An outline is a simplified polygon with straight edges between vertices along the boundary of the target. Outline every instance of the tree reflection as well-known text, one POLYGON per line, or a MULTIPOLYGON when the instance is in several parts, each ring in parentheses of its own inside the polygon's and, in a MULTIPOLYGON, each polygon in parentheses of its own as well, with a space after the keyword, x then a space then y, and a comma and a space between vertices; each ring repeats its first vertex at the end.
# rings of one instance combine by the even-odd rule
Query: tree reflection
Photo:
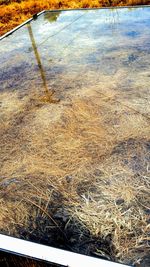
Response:
POLYGON ((55 103, 59 101, 60 100, 53 99, 52 97, 55 91, 53 90, 54 91, 50 90, 52 91, 49 90, 46 82, 46 78, 45 74, 41 61, 40 57, 36 44, 33 33, 31 26, 30 22, 29 24, 28 22, 27 26, 30 38, 32 45, 36 60, 37 60, 37 62, 40 72, 44 87, 45 91, 45 95, 42 98, 43 101, 46 102, 55 103))
POLYGON ((44 15, 44 19, 49 21, 51 23, 56 22, 61 12, 62 11, 53 11, 55 12, 51 11, 53 12, 46 12, 44 15))

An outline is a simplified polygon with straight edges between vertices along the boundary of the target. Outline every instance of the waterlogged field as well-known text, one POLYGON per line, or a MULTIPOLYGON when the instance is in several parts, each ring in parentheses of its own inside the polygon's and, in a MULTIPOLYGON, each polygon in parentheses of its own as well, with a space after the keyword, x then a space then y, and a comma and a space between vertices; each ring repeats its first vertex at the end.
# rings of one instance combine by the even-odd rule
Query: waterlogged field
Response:
POLYGON ((43 10, 56 9, 63 9, 74 8, 72 9, 81 8, 96 8, 100 7, 119 6, 125 6, 142 5, 146 5, 150 4, 150 0, 45 0, 0 0, 0 35, 4 35, 3 34, 17 26, 29 18, 31 18, 33 14, 37 13, 43 10))
POLYGON ((1 232, 26 239, 82 253, 120 262, 145 265, 150 251, 150 113, 150 8, 115 9, 47 12, 1 41, 0 48, 1 57, 0 62, 0 96, 1 136, 0 143, 1 147, 0 190, 0 228, 1 232))

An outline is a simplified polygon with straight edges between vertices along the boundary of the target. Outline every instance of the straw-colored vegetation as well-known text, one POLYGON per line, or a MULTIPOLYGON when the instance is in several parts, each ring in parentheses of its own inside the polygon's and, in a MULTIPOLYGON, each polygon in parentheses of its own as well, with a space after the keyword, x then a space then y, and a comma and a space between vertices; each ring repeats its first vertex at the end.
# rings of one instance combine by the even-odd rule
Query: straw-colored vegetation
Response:
MULTIPOLYGON (((105 90, 90 85, 86 88, 64 91, 62 99, 57 102, 57 96, 46 91, 44 96, 40 94, 37 88, 28 88, 28 92, 13 90, 1 91, 0 98, 0 152, 0 231, 4 233, 64 247, 82 253, 85 245, 92 243, 89 251, 98 256, 126 263, 138 263, 150 253, 150 151, 150 126, 148 101, 139 106, 138 97, 133 106, 131 100, 125 101, 123 93, 108 88, 107 78, 103 78, 102 83, 105 90)), ((113 5, 109 2, 91 1, 33 1, 29 0, 20 2, 8 1, 8 6, 1 0, 1 25, 2 33, 15 26, 37 12, 43 9, 59 8, 95 7, 113 5)), ((130 3, 124 1, 120 2, 115 1, 114 5, 130 3)), ((129 4, 137 4, 136 1, 129 4)), ((88 253, 88 248, 84 253, 88 253)))
POLYGON ((94 249, 93 254, 127 263, 140 261, 142 257, 150 252, 149 219, 150 188, 149 163, 149 134, 150 128, 148 119, 137 113, 123 106, 115 100, 115 94, 107 91, 106 95, 100 95, 95 91, 89 88, 82 94, 76 91, 76 95, 68 97, 56 104, 43 103, 40 97, 33 92, 28 96, 20 97, 18 92, 7 92, 1 93, 1 160, 2 164, 0 174, 1 178, 0 205, 0 229, 4 232, 24 237, 26 231, 31 234, 40 231, 39 238, 43 235, 42 231, 46 233, 57 231, 65 236, 70 226, 73 234, 73 221, 78 224, 76 232, 79 244, 84 232, 87 228, 92 236, 101 240, 108 240, 109 247, 100 249, 98 244, 94 249), (47 220, 42 229, 42 223, 47 220))
POLYGON ((0 11, 1 9, 0 16, 0 35, 1 35, 10 30, 16 26, 20 24, 29 18, 34 14, 39 12, 45 9, 55 9, 76 8, 93 8, 102 7, 119 6, 130 5, 128 6, 135 5, 143 5, 150 4, 150 0, 70 0, 46 0, 48 1, 42 0, 0 0, 0 11))

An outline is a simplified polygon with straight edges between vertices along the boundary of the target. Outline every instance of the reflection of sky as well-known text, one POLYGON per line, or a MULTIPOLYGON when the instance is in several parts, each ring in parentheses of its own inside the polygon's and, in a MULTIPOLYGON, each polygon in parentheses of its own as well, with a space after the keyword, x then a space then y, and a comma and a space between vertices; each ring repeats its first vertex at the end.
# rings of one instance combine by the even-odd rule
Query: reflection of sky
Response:
MULTIPOLYGON (((121 47, 126 45, 128 47, 135 46, 135 42, 140 43, 142 38, 146 35, 146 39, 149 32, 149 21, 150 15, 146 8, 144 9, 137 9, 131 10, 127 9, 111 10, 103 10, 79 11, 80 15, 84 15, 77 20, 76 21, 77 14, 73 15, 74 11, 65 12, 60 15, 56 24, 63 23, 63 27, 66 20, 66 13, 68 14, 67 19, 73 18, 76 20, 72 24, 67 27, 57 34, 57 25, 53 24, 49 24, 45 29, 45 33, 48 32, 49 40, 47 36, 45 43, 43 43, 44 39, 40 42, 41 38, 37 38, 38 43, 42 43, 39 47, 41 54, 44 48, 44 52, 51 47, 50 55, 56 58, 63 54, 66 56, 71 56, 72 53, 76 53, 77 48, 84 55, 88 49, 93 51, 99 47, 103 48, 104 50, 113 49, 116 47, 121 47), (139 23, 141 23, 143 27, 139 28, 139 23), (142 30, 144 26, 144 31, 142 30)), ((39 32, 43 31, 42 30, 42 25, 39 26, 39 32)))
MULTIPOLYGON (((44 15, 39 16, 37 20, 31 22, 32 27, 37 43, 39 44, 52 35, 56 34, 55 36, 51 37, 53 41, 59 39, 66 39, 66 34, 70 33, 69 34, 68 39, 71 38, 73 34, 83 30, 82 35, 84 34, 84 31, 89 34, 88 37, 92 38, 92 34, 91 36, 89 31, 94 30, 95 38, 99 38, 99 34, 110 35, 115 31, 115 32, 119 29, 124 30, 126 35, 132 36, 130 35, 136 36, 135 32, 143 29, 139 29, 139 24, 145 24, 144 32, 148 30, 150 23, 150 15, 149 8, 144 8, 131 8, 109 9, 91 10, 81 11, 83 10, 75 11, 62 11, 58 17, 56 23, 50 23, 44 19, 44 15), (68 28, 64 28, 68 25, 68 28), (59 32, 62 28, 62 32, 59 32), (59 37, 57 38, 57 32, 59 37), (133 31, 133 26, 135 28, 133 31)), ((28 34, 25 26, 20 29, 11 36, 8 37, 0 43, 10 45, 9 49, 17 48, 21 47, 25 47, 28 43, 28 34)), ((4 46, 1 45, 2 51, 4 46)))
POLYGON ((104 26, 108 24, 110 25, 111 23, 111 27, 115 24, 119 24, 123 23, 127 25, 129 25, 135 23, 141 22, 141 13, 145 23, 150 20, 149 19, 149 11, 145 8, 141 8, 139 10, 138 8, 134 9, 134 11, 130 9, 119 9, 113 10, 109 9, 105 10, 100 10, 78 11, 65 11, 61 13, 56 22, 50 25, 44 21, 42 17, 41 18, 38 24, 33 23, 34 28, 38 34, 46 34, 55 33, 55 31, 59 30, 61 25, 62 27, 76 19, 80 17, 73 25, 73 27, 72 27, 74 31, 75 32, 81 29, 84 29, 85 26, 91 27, 91 24, 99 27, 104 26), (83 15, 83 17, 79 16, 83 15), (44 23, 44 28, 43 26, 44 23))
MULTIPOLYGON (((69 11, 58 12, 55 20, 51 22, 48 18, 52 13, 50 12, 40 15, 37 20, 30 22, 36 44, 46 75, 48 83, 60 88, 60 84, 65 87, 65 79, 72 79, 74 87, 76 83, 84 85, 97 83, 106 77, 107 81, 113 81, 118 90, 126 90, 125 88, 132 86, 132 90, 128 89, 131 92, 137 91, 137 77, 139 85, 146 94, 149 87, 149 80, 148 75, 144 77, 143 83, 143 71, 149 72, 150 50, 150 7, 139 8, 129 8, 89 10, 69 11)), ((28 88, 28 83, 37 85, 40 81, 40 76, 28 30, 26 25, 1 41, 0 51, 1 55, 0 70, 2 74, 3 85, 3 89, 12 87, 19 88, 20 81, 22 84, 22 90, 28 88)), ((110 82, 107 82, 108 87, 110 82)))

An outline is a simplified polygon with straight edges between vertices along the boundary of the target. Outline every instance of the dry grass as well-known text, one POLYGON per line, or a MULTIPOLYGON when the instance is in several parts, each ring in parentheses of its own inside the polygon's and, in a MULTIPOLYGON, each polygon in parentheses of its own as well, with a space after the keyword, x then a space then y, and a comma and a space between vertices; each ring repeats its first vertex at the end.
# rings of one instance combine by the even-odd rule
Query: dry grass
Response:
POLYGON ((29 18, 34 14, 39 12, 43 10, 52 9, 78 8, 95 8, 100 7, 119 6, 130 5, 128 6, 137 5, 143 5, 150 4, 150 0, 95 0, 79 0, 81 1, 75 0, 61 0, 63 1, 57 0, 23 0, 25 1, 19 0, 20 1, 14 0, 0 0, 1 9, 0 16, 0 35, 4 34, 5 33, 23 22, 29 18))
MULTIPOLYGON (((132 173, 122 171, 122 173, 107 177, 106 173, 96 185, 95 183, 96 193, 92 192, 82 196, 83 198, 83 202, 81 206, 76 208, 76 214, 79 218, 91 231, 95 236, 99 235, 105 238, 110 235, 111 235, 116 251, 116 258, 124 262, 129 263, 129 258, 136 261, 138 253, 140 259, 147 251, 147 255, 150 249, 148 244, 150 227, 147 222, 148 218, 143 208, 144 207, 148 209, 147 205, 150 200, 148 195, 149 189, 149 180, 143 177, 137 180, 132 173)), ((98 251, 100 256, 103 253, 98 251)))
POLYGON ((99 255, 109 255, 122 262, 136 261, 140 259, 150 251, 149 242, 149 225, 150 181, 148 160, 149 156, 149 132, 150 128, 148 119, 137 113, 123 106, 115 101, 115 94, 108 91, 106 95, 99 95, 95 90, 88 89, 77 97, 72 94, 57 104, 42 103, 40 96, 33 91, 22 99, 17 91, 1 93, 1 164, 1 202, 0 229, 4 232, 20 236, 20 229, 28 229, 32 223, 33 230, 38 226, 34 223, 39 216, 47 219, 49 229, 59 228, 62 232, 61 226, 54 216, 61 207, 70 214, 67 218, 67 227, 69 227, 71 217, 78 221, 83 228, 87 228, 93 236, 107 239, 110 235, 112 244, 115 248, 112 255, 108 252, 95 249, 95 253, 99 255), (116 132, 116 120, 118 125, 116 132))

